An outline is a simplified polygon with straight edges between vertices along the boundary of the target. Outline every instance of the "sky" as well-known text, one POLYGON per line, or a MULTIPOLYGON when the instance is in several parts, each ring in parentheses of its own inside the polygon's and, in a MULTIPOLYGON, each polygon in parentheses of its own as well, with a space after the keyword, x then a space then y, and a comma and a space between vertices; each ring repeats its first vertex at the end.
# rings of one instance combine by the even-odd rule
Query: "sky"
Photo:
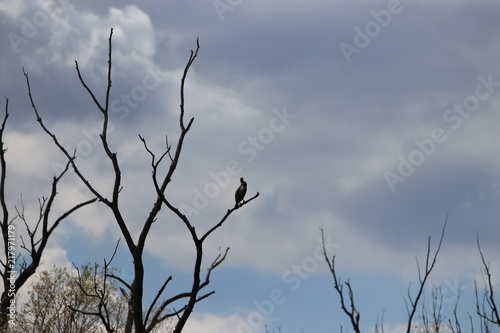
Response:
MULTIPOLYGON (((321 227, 324 231, 328 255, 335 255, 337 272, 342 281, 351 280, 363 332, 371 332, 382 314, 386 332, 400 332, 407 319, 405 300, 409 290, 414 296, 418 282, 417 260, 423 268, 429 236, 433 252, 447 219, 442 248, 428 285, 428 301, 432 285, 442 289, 445 314, 449 317, 460 293, 459 309, 466 323, 466 312, 475 312, 474 281, 483 286, 477 239, 492 270, 495 287, 500 281, 499 205, 500 195, 500 65, 500 3, 493 1, 322 1, 270 1, 221 0, 199 1, 132 1, 0 0, 0 95, 9 98, 9 117, 4 138, 8 170, 7 193, 11 211, 23 202, 30 221, 37 220, 38 198, 49 194, 51 180, 66 161, 37 123, 28 98, 23 69, 29 74, 33 96, 43 121, 67 146, 76 149, 80 168, 105 195, 111 195, 112 168, 98 141, 102 116, 76 77, 75 59, 87 83, 101 102, 105 95, 109 29, 114 28, 109 142, 121 162, 123 181, 120 204, 135 237, 150 209, 154 195, 149 157, 137 135, 143 136, 152 150, 159 153, 165 149, 165 138, 175 146, 179 133, 179 86, 184 67, 199 37, 200 50, 186 81, 186 117, 195 119, 184 143, 180 163, 165 195, 184 211, 198 230, 209 230, 234 204, 234 193, 242 176, 248 183, 247 199, 259 192, 260 197, 238 210, 206 241, 204 268, 225 248, 230 248, 226 261, 212 273, 210 288, 217 292, 197 305, 184 332, 261 332, 281 328, 281 332, 334 332, 349 328, 348 318, 342 313, 331 275, 321 252, 321 227)), ((64 221, 50 241, 41 267, 81 265, 109 258, 121 234, 104 206, 94 203, 64 221)), ((164 208, 154 225, 146 246, 146 296, 150 301, 164 280, 172 275, 166 297, 189 287, 194 245, 182 222, 164 208)), ((93 197, 73 175, 68 173, 62 182, 53 214, 93 197)), ((122 240, 114 263, 126 280, 132 277, 131 259, 122 240)))

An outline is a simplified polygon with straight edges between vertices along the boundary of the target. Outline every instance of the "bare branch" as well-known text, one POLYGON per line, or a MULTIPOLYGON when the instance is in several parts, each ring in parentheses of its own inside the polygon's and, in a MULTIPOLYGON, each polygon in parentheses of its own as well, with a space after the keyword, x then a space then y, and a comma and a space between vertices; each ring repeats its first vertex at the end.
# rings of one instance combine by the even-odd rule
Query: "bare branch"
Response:
POLYGON ((84 295, 88 297, 97 299, 97 309, 93 311, 87 311, 68 305, 67 306, 72 310, 86 315, 98 317, 106 329, 107 332, 112 333, 116 331, 112 323, 110 316, 109 304, 108 303, 110 295, 108 289, 108 282, 107 278, 111 276, 108 271, 117 251, 119 244, 119 239, 113 253, 109 260, 104 259, 104 264, 102 276, 102 280, 98 277, 98 265, 94 264, 93 275, 93 289, 89 291, 81 276, 79 268, 73 263, 73 265, 77 271, 77 276, 76 283, 84 295))
POLYGON ((81 180, 86 186, 99 200, 107 205, 110 205, 110 202, 95 189, 81 172, 77 165, 75 161, 76 157, 76 151, 71 154, 68 151, 59 141, 55 134, 50 131, 45 125, 40 115, 36 106, 31 92, 31 88, 28 73, 24 71, 23 67, 23 73, 25 76, 28 89, 28 94, 31 104, 32 108, 34 111, 38 122, 44 131, 51 137, 55 144, 63 154, 64 154, 71 165, 74 171, 81 180))
POLYGON ((486 260, 484 256, 483 252, 480 246, 479 235, 477 235, 477 245, 480 255, 483 266, 482 272, 485 288, 483 298, 483 305, 481 309, 479 306, 478 294, 476 281, 474 281, 475 285, 477 314, 482 318, 500 327, 500 317, 498 308, 496 303, 494 289, 492 281, 492 275, 490 269, 490 264, 486 260), (486 311, 486 306, 484 303, 486 303, 488 308, 489 316, 486 311))
POLYGON ((226 220, 232 212, 238 209, 257 198, 259 196, 259 192, 257 192, 254 196, 247 200, 243 202, 239 205, 233 208, 228 210, 224 216, 220 221, 220 222, 213 227, 209 230, 202 236, 200 240, 203 242, 211 233, 217 229, 222 226, 222 225, 226 220))
POLYGON ((322 246, 322 252, 326 262, 332 275, 334 282, 334 288, 339 296, 342 311, 349 317, 354 332, 359 333, 361 332, 359 327, 360 321, 360 314, 355 305, 354 298, 354 293, 352 289, 350 281, 348 280, 344 283, 341 282, 340 278, 338 278, 335 268, 335 255, 330 259, 326 251, 324 232, 323 228, 321 226, 322 246), (343 289, 344 285, 348 288, 349 305, 350 311, 347 307, 343 289))
POLYGON ((460 289, 458 292, 457 299, 454 306, 453 311, 453 318, 454 322, 453 324, 451 319, 450 318, 448 322, 448 326, 452 331, 454 333, 461 333, 462 331, 460 322, 458 318, 458 306, 461 294, 461 293, 460 289))
POLYGON ((181 100, 180 107, 180 125, 181 129, 183 132, 189 130, 190 127, 194 119, 193 117, 189 122, 187 127, 186 128, 184 124, 185 102, 184 103, 185 97, 184 91, 185 87, 185 81, 190 68, 192 64, 196 58, 198 54, 200 47, 199 43, 199 39, 197 38, 196 44, 197 44, 196 50, 191 52, 188 62, 185 67, 181 81, 180 100, 181 100))
POLYGON ((168 283, 172 280, 172 276, 169 276, 167 280, 166 280, 158 291, 157 294, 149 307, 144 320, 145 324, 148 325, 148 320, 151 313, 156 303, 166 287, 168 283))
MULTIPOLYGON (((39 217, 33 229, 31 227, 24 215, 24 204, 21 195, 21 210, 16 207, 17 217, 23 221, 29 238, 28 245, 21 236, 21 243, 20 248, 27 251, 32 261, 28 264, 24 258, 20 266, 20 274, 15 278, 15 282, 9 281, 7 272, 13 269, 16 261, 21 256, 20 252, 15 259, 9 256, 9 233, 12 226, 13 219, 9 221, 9 217, 8 209, 5 202, 5 191, 6 169, 5 155, 6 151, 3 145, 3 134, 8 116, 8 109, 6 109, 6 114, 0 128, 0 164, 2 169, 0 176, 0 205, 2 206, 3 216, 1 223, 1 227, 4 244, 4 257, 10 259, 9 268, 5 262, 1 274, 4 286, 4 290, 0 302, 0 329, 5 325, 7 309, 15 295, 8 291, 8 285, 14 283, 17 292, 35 272, 39 265, 44 250, 52 234, 59 224, 73 213, 83 207, 95 202, 96 198, 79 203, 66 211, 55 220, 51 220, 52 215, 50 213, 54 202, 58 193, 57 189, 59 182, 67 171, 70 164, 74 163, 74 159, 68 153, 69 158, 65 169, 57 176, 53 177, 50 194, 47 198, 43 197, 38 199, 39 211, 39 217)), ((23 71, 25 74, 28 86, 28 92, 33 108, 42 127, 47 131, 42 122, 31 95, 31 90, 27 73, 23 71)), ((8 101, 6 98, 6 107, 8 107, 8 101)))
POLYGON ((5 192, 6 170, 6 164, 5 155, 8 149, 4 147, 3 136, 7 120, 9 116, 8 109, 9 99, 5 97, 5 113, 0 129, 0 168, 1 166, 0 175, 0 204, 2 208, 2 212, 3 216, 1 223, 2 232, 4 243, 4 247, 6 247, 8 243, 8 238, 9 214, 6 203, 5 192))
POLYGON ((377 314, 377 321, 375 327, 375 333, 384 333, 384 319, 385 309, 380 316, 380 314, 377 314), (380 324, 379 321, 379 316, 380 318, 380 324), (379 328, 379 324, 380 326, 380 331, 379 328))
MULTIPOLYGON (((441 234, 437 248, 432 258, 430 253, 431 249, 431 236, 428 239, 425 268, 424 269, 424 273, 422 274, 417 260, 418 273, 419 277, 419 287, 416 295, 414 299, 410 296, 410 291, 408 288, 408 297, 410 305, 408 322, 407 323, 407 328, 406 332, 410 333, 411 329, 412 322, 417 309, 418 304, 423 294, 426 283, 436 263, 438 254, 439 254, 444 237, 447 223, 448 219, 448 215, 447 215, 442 229, 441 234)), ((408 303, 407 305, 407 311, 408 309, 408 303)))
MULTIPOLYGON (((44 123, 35 105, 31 90, 28 74, 23 70, 26 79, 30 101, 38 122, 45 133, 49 135, 68 161, 64 173, 71 167, 79 179, 96 198, 71 208, 51 225, 47 223, 46 215, 53 201, 52 195, 40 202, 40 220, 34 230, 28 229, 29 234, 35 235, 39 229, 50 234, 64 218, 82 206, 98 200, 110 209, 127 245, 134 266, 134 277, 131 284, 107 270, 117 251, 118 243, 110 260, 104 260, 104 268, 103 281, 97 281, 96 268, 94 270, 95 281, 93 290, 86 289, 85 294, 98 300, 99 306, 94 312, 83 308, 74 310, 98 317, 109 332, 113 331, 106 303, 106 282, 110 279, 120 282, 124 287, 119 289, 127 299, 128 313, 124 332, 147 333, 168 316, 179 316, 179 320, 173 333, 180 333, 191 313, 196 303, 213 294, 215 292, 200 293, 210 282, 211 272, 225 260, 229 248, 219 254, 207 269, 206 275, 202 278, 203 243, 207 237, 223 225, 233 211, 240 208, 258 197, 259 193, 248 200, 227 211, 220 221, 200 237, 187 217, 183 214, 165 198, 166 189, 178 165, 185 137, 193 124, 194 118, 185 121, 185 87, 188 73, 198 54, 200 47, 198 38, 196 42, 196 49, 192 50, 183 72, 180 84, 180 110, 179 119, 180 133, 176 145, 172 149, 166 136, 166 150, 157 155, 148 146, 145 139, 138 135, 151 159, 152 177, 156 197, 138 235, 137 242, 133 239, 119 205, 119 195, 122 188, 122 176, 117 154, 109 146, 108 135, 112 64, 112 45, 113 29, 111 28, 108 41, 109 45, 107 81, 106 92, 104 101, 99 101, 94 92, 87 83, 77 61, 75 61, 76 72, 81 83, 102 115, 103 123, 100 137, 103 149, 114 171, 114 179, 112 187, 112 196, 109 200, 86 178, 76 163, 76 151, 71 153, 50 129, 44 123), (144 276, 143 254, 149 232, 164 204, 179 217, 191 234, 196 250, 196 256, 193 268, 193 282, 189 291, 174 296, 160 303, 160 299, 172 277, 164 281, 151 304, 145 313, 143 308, 144 276), (179 309, 169 313, 165 307, 178 300, 187 302, 179 309), (164 174, 159 171, 161 163, 165 162, 167 154, 170 160, 168 168, 164 174)), ((25 243, 33 254, 37 245, 35 238, 30 237, 30 241, 25 243)), ((57 184, 57 177, 53 180, 57 184)))

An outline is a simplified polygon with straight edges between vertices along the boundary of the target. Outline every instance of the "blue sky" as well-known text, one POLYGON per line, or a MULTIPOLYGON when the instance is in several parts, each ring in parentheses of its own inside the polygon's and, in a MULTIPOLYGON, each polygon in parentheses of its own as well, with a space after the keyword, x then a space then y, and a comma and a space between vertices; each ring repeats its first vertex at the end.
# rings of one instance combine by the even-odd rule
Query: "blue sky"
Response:
MULTIPOLYGON (((331 332, 347 326, 325 262, 317 255, 321 225, 336 259, 339 276, 352 281, 364 331, 371 332, 382 311, 387 332, 398 332, 406 321, 403 298, 411 280, 413 288, 418 280, 415 256, 423 263, 429 235, 435 249, 445 218, 449 216, 444 243, 429 285, 443 288, 447 316, 461 288, 461 311, 474 311, 473 279, 482 283, 476 240, 477 234, 498 286, 500 274, 499 247, 500 152, 499 143, 500 73, 498 61, 500 50, 500 4, 492 1, 311 1, 307 2, 263 1, 101 1, 26 0, 0 3, 1 45, 0 70, 0 94, 10 99, 10 116, 5 137, 9 175, 8 192, 12 209, 23 198, 29 216, 36 217, 37 197, 47 195, 51 179, 65 159, 38 126, 29 104, 22 66, 30 75, 33 95, 44 121, 68 146, 76 148, 82 169, 104 193, 109 193, 112 170, 97 142, 100 114, 79 83, 74 69, 76 59, 88 84, 102 100, 106 83, 107 39, 113 26, 113 76, 110 143, 121 160, 124 179, 121 204, 131 229, 138 231, 155 195, 150 180, 149 158, 137 135, 143 135, 157 152, 163 148, 166 133, 173 144, 178 136, 179 81, 185 64, 199 37, 201 49, 189 75, 186 90, 186 113, 196 119, 186 140, 179 167, 167 193, 172 202, 186 210, 198 230, 209 230, 232 205, 240 176, 248 182, 248 197, 260 191, 259 198, 235 213, 206 244, 205 265, 223 248, 231 247, 225 263, 213 273, 211 286, 217 293, 198 305, 185 332, 265 332, 264 325, 290 332, 331 332)), ((79 265, 109 258, 120 234, 108 211, 95 204, 68 219, 55 234, 44 257, 44 267, 79 265)), ((170 274, 174 279, 167 293, 183 290, 189 283, 193 245, 182 223, 165 209, 153 227, 146 250, 148 296, 152 295, 170 274)), ((72 174, 62 183, 55 213, 91 196, 72 174)), ((114 265, 130 277, 131 259, 122 243, 114 265)))

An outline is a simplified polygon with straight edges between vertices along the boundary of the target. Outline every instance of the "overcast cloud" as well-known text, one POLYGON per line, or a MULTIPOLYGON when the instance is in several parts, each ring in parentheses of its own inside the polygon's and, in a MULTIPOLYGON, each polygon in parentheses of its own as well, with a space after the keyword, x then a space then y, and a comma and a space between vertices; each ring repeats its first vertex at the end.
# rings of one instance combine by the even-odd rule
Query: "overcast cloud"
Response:
MULTIPOLYGON (((109 31, 114 28, 111 144, 121 160, 124 177, 123 204, 131 226, 140 228, 154 195, 150 177, 149 158, 137 135, 142 134, 157 153, 164 148, 166 134, 174 144, 178 134, 179 83, 184 65, 198 38, 202 47, 189 75, 186 90, 187 117, 195 118, 176 174, 167 193, 173 202, 184 207, 199 230, 211 228, 233 204, 233 195, 241 176, 248 180, 248 197, 260 192, 259 198, 235 213, 207 244, 207 264, 221 248, 231 247, 227 260, 211 279, 217 294, 201 303, 185 332, 233 332, 248 324, 250 316, 259 310, 269 328, 281 325, 284 332, 326 332, 348 323, 342 314, 323 260, 316 255, 322 225, 343 278, 353 277, 366 332, 374 326, 377 313, 384 311, 389 332, 406 321, 403 298, 410 280, 417 281, 415 255, 423 260, 429 235, 435 245, 447 215, 448 223, 443 247, 432 282, 454 294, 461 285, 468 303, 481 267, 476 244, 477 234, 498 282, 500 275, 498 253, 500 181, 500 69, 500 4, 492 1, 296 1, 185 1, 161 2, 27 0, 12 2, 0 1, 1 46, 0 69, 0 94, 10 98, 10 115, 4 140, 7 146, 9 204, 19 205, 21 192, 28 211, 36 214, 36 197, 47 194, 48 186, 65 159, 38 126, 29 102, 22 67, 29 73, 33 96, 46 125, 67 145, 77 149, 82 168, 99 189, 109 194, 112 169, 98 145, 100 114, 77 79, 75 59, 85 79, 101 101, 105 93, 109 31), (272 299, 274 289, 282 291, 268 314, 258 308, 259 301, 272 299), (294 267, 305 269, 307 277, 295 274, 294 267), (377 305, 371 300, 384 297, 377 305)), ((109 257, 120 232, 104 208, 95 204, 66 221, 52 241, 44 262, 68 265, 71 261, 79 265, 109 257)), ((151 291, 172 273, 179 289, 188 282, 193 246, 182 223, 166 210, 152 231, 147 248, 151 291)), ((57 210, 92 196, 70 175, 63 184, 57 210)), ((126 274, 132 267, 124 247, 116 263, 126 274)), ((260 322, 250 325, 252 332, 265 332, 260 322)))

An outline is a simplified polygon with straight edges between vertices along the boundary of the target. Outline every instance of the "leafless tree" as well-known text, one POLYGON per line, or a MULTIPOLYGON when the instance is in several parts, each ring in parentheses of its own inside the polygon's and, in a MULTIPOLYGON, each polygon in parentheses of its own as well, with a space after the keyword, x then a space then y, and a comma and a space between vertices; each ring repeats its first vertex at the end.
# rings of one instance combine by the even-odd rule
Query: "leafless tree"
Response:
MULTIPOLYGON (((461 333, 462 331, 462 325, 460 322, 458 314, 458 305, 460 300, 461 292, 459 289, 458 293, 453 310, 453 320, 450 318, 448 321, 448 327, 451 331, 453 333, 461 333)), ((472 330, 473 332, 473 328, 472 326, 472 330)))
POLYGON ((484 287, 484 291, 482 296, 482 300, 480 301, 479 293, 477 285, 477 281, 474 281, 476 298, 476 308, 478 316, 483 320, 483 326, 487 327, 490 323, 496 326, 500 327, 500 319, 499 310, 496 303, 495 294, 489 262, 487 262, 480 247, 479 236, 477 236, 477 244, 481 259, 483 267, 482 268, 482 272, 484 287))
POLYGON ((442 332, 445 327, 445 322, 443 310, 443 300, 444 296, 441 287, 432 286, 431 295, 431 299, 430 310, 428 310, 428 305, 426 302, 424 297, 422 297, 421 306, 421 323, 418 331, 426 333, 437 333, 442 332))
MULTIPOLYGON (((207 231, 200 234, 191 223, 187 216, 180 211, 165 195, 166 188, 170 183, 179 161, 185 137, 193 124, 194 118, 189 119, 186 123, 185 114, 185 81, 189 70, 198 54, 200 44, 197 40, 196 49, 192 51, 183 72, 180 85, 180 110, 179 119, 180 133, 175 148, 167 142, 165 150, 157 156, 148 146, 144 138, 140 137, 145 149, 151 158, 152 181, 156 197, 143 224, 138 237, 134 239, 127 220, 119 206, 122 183, 122 176, 120 162, 115 152, 108 142, 108 132, 110 97, 112 82, 112 41, 113 29, 111 29, 108 41, 109 46, 108 59, 107 83, 104 101, 100 102, 94 93, 84 80, 77 61, 75 61, 76 69, 79 80, 101 113, 103 118, 102 130, 100 136, 102 149, 109 161, 114 173, 111 198, 107 198, 103 193, 94 186, 92 180, 87 177, 75 161, 75 157, 60 141, 56 135, 45 124, 33 101, 28 74, 25 73, 29 97, 38 122, 44 131, 53 139, 54 143, 66 157, 69 165, 80 180, 98 201, 107 207, 111 212, 124 240, 133 262, 134 280, 130 283, 117 276, 109 275, 122 283, 124 289, 129 296, 129 309, 133 324, 136 333, 144 333, 149 332, 162 321, 173 316, 177 317, 177 323, 173 333, 181 332, 197 302, 209 296, 215 292, 202 292, 210 282, 210 276, 212 271, 225 260, 228 250, 221 251, 208 267, 206 273, 202 273, 203 246, 205 240, 225 222, 232 212, 242 207, 257 197, 258 193, 240 205, 227 210, 220 220, 207 231), (160 210, 166 205, 182 222, 190 233, 196 252, 193 268, 192 285, 190 289, 158 303, 167 285, 173 277, 168 277, 158 291, 152 303, 148 309, 144 308, 143 300, 144 288, 144 269, 143 256, 145 245, 153 224, 157 220, 160 210), (174 302, 184 300, 185 304, 180 308, 171 312, 167 312, 169 306, 174 302), (160 173, 160 166, 165 160, 169 164, 166 172, 160 173)), ((132 324, 126 326, 126 332, 132 332, 132 324)))
POLYGON ((419 264, 418 257, 416 257, 416 262, 418 270, 419 284, 418 289, 416 295, 412 297, 409 286, 407 295, 408 299, 408 302, 405 298, 406 307, 408 315, 407 327, 406 332, 410 333, 412 328, 412 323, 418 307, 419 302, 424 293, 426 283, 431 273, 435 266, 445 233, 448 218, 447 216, 442 229, 440 238, 436 249, 433 255, 431 255, 431 237, 429 236, 427 244, 427 250, 424 271, 422 272, 419 264))
POLYGON ((63 171, 53 178, 49 197, 42 197, 38 199, 38 220, 30 222, 24 213, 24 205, 22 201, 20 207, 15 207, 15 214, 11 214, 6 201, 7 161, 6 160, 7 150, 3 138, 9 113, 8 111, 9 101, 6 97, 5 102, 5 114, 0 129, 0 203, 2 214, 0 225, 3 242, 3 251, 0 263, 0 274, 4 288, 0 302, 0 332, 5 330, 9 318, 14 319, 8 314, 15 315, 15 298, 18 291, 33 275, 40 264, 43 253, 53 232, 66 218, 79 209, 96 201, 96 198, 81 202, 67 210, 59 216, 54 218, 51 210, 58 194, 58 184, 66 173, 75 156, 71 156, 63 171), (25 228, 19 227, 15 220, 21 220, 25 228), (27 238, 22 237, 23 233, 27 234, 27 238), (20 240, 19 244, 16 235, 20 240))
MULTIPOLYGON (((345 283, 338 277, 335 266, 335 254, 330 258, 326 252, 324 240, 324 233, 323 228, 320 228, 323 242, 323 254, 333 278, 334 284, 334 289, 339 296, 341 308, 349 319, 354 332, 360 333, 360 311, 355 307, 354 292, 349 279, 345 283), (347 286, 347 295, 344 289, 347 286)), ((421 271, 420 265, 417 256, 416 261, 418 270, 419 282, 418 290, 416 296, 412 297, 410 291, 408 287, 408 303, 405 298, 405 301, 408 314, 407 328, 406 332, 410 333, 412 328, 412 323, 418 308, 419 302, 422 298, 427 281, 436 263, 438 255, 440 251, 445 232, 447 221, 446 217, 437 248, 432 256, 431 253, 431 237, 428 238, 428 242, 424 272, 421 271)), ((439 325, 441 325, 441 320, 440 316, 441 310, 438 296, 433 294, 435 307, 432 314, 434 319, 439 320, 439 325)), ((383 333, 383 322, 380 329, 383 333)), ((375 330, 379 330, 378 323, 375 330)))
POLYGON ((353 329, 355 333, 360 333, 360 313, 357 309, 355 305, 354 299, 354 295, 349 279, 343 283, 337 275, 335 268, 335 255, 330 259, 326 251, 326 248, 324 240, 324 231, 322 227, 321 229, 323 254, 328 266, 330 271, 333 277, 334 283, 334 288, 339 296, 340 300, 341 308, 350 320, 353 329), (348 287, 347 288, 348 295, 349 301, 348 305, 345 297, 344 290, 344 286, 348 287))
POLYGON ((375 327, 375 333, 384 333, 384 319, 385 309, 380 316, 380 314, 377 315, 377 319, 375 327))

